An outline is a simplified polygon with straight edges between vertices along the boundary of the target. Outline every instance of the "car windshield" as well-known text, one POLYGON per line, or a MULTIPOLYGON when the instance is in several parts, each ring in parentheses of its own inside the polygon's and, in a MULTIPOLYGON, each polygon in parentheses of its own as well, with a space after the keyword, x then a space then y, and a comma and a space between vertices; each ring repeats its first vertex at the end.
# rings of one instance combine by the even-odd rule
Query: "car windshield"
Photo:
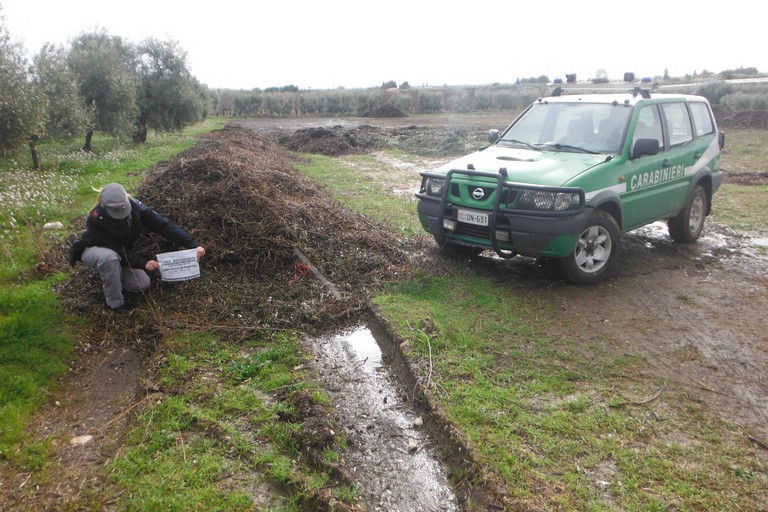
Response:
POLYGON ((629 107, 607 103, 586 103, 540 102, 533 105, 503 134, 498 143, 502 145, 516 145, 533 146, 537 148, 594 153, 607 153, 614 154, 620 152, 631 111, 629 107))

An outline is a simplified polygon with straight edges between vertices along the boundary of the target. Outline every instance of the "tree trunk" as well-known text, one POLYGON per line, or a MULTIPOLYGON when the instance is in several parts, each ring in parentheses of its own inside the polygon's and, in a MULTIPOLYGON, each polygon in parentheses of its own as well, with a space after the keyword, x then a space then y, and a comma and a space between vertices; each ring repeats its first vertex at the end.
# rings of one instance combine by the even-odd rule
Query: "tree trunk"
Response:
POLYGON ((148 129, 146 123, 139 123, 136 127, 133 136, 133 143, 137 145, 145 143, 147 139, 147 133, 148 129))
POLYGON ((36 137, 28 139, 28 142, 30 149, 33 167, 34 170, 39 171, 40 169, 38 154, 36 148, 36 137))
POLYGON ((88 130, 86 134, 84 147, 83 145, 82 150, 83 151, 87 153, 91 153, 92 151, 92 147, 91 145, 92 139, 94 132, 93 130, 88 130))

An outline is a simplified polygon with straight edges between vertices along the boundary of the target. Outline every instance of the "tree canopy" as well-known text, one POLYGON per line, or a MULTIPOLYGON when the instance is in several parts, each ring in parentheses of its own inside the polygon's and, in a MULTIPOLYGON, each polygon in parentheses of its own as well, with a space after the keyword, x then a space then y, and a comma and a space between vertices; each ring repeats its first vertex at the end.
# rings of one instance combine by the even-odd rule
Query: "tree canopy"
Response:
POLYGON ((73 70, 67 65, 67 54, 64 48, 46 44, 33 59, 33 82, 42 94, 46 104, 43 131, 39 135, 44 138, 59 139, 69 139, 83 135, 89 129, 94 128, 94 110, 80 99, 77 77, 73 70))
POLYGON ((92 136, 98 131, 117 137, 133 136, 134 142, 145 142, 148 130, 167 131, 179 130, 202 119, 215 108, 218 98, 195 78, 188 69, 185 52, 175 40, 161 41, 151 38, 136 45, 100 29, 78 35, 65 46, 44 45, 34 57, 31 67, 26 60, 24 48, 12 39, 0 14, 0 154, 15 153, 26 141, 32 150, 33 163, 37 168, 36 141, 50 139, 69 139, 84 135, 83 151, 91 151, 92 136))
POLYGON ((80 95, 85 107, 94 110, 94 124, 86 133, 85 151, 91 151, 91 138, 95 130, 103 131, 114 136, 121 136, 131 132, 138 113, 136 93, 138 81, 134 65, 134 49, 117 36, 110 36, 105 30, 81 34, 72 41, 67 60, 69 66, 77 76, 80 95))
POLYGON ((186 54, 175 41, 159 41, 151 37, 137 46, 137 64, 139 84, 137 99, 139 112, 135 126, 134 142, 145 142, 148 126, 160 131, 180 130, 187 125, 201 120, 204 116, 206 95, 203 87, 189 72, 186 62, 186 54))
POLYGON ((14 153, 27 141, 31 135, 39 131, 42 120, 42 114, 38 93, 29 80, 27 65, 22 46, 12 40, 5 27, 4 20, 0 15, 0 154, 4 155, 14 153))

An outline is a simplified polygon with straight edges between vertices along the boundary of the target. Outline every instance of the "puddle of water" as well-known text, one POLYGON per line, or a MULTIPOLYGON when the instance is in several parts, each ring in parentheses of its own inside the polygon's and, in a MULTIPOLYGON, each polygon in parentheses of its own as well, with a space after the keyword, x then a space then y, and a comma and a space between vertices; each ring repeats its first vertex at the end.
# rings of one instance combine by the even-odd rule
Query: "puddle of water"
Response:
POLYGON ((336 417, 348 441, 348 450, 343 455, 350 474, 356 479, 355 483, 372 510, 412 512, 431 511, 444 511, 451 512, 459 510, 445 470, 439 462, 437 452, 431 440, 414 425, 418 414, 404 401, 392 375, 382 361, 382 353, 369 328, 362 327, 332 336, 309 340, 319 367, 327 381, 325 388, 332 398, 336 417))
POLYGON ((375 369, 382 366, 382 353, 377 343, 370 330, 366 328, 359 328, 349 333, 341 335, 336 337, 337 342, 348 344, 352 352, 351 355, 356 356, 359 361, 361 361, 366 368, 375 369))

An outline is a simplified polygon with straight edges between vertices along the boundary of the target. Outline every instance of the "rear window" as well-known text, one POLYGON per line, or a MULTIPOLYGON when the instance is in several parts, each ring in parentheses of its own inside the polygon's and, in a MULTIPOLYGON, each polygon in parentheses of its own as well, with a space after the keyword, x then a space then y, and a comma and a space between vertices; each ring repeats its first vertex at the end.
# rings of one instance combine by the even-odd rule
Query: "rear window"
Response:
POLYGON ((691 102, 689 105, 695 128, 695 133, 697 137, 713 133, 715 130, 709 109, 705 103, 699 102, 691 102))
POLYGON ((686 105, 682 101, 677 103, 666 103, 662 104, 662 108, 669 130, 669 138, 670 146, 673 147, 681 145, 691 141, 693 136, 690 117, 686 105))

